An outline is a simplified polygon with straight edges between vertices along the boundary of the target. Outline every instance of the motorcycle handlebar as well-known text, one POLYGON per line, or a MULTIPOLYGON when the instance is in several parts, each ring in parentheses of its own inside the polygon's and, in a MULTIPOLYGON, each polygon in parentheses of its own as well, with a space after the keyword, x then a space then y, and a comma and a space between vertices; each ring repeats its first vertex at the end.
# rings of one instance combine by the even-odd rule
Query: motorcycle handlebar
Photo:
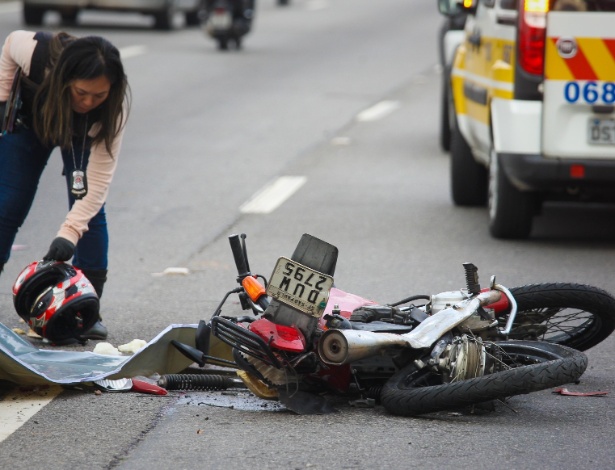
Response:
POLYGON ((239 278, 243 278, 251 274, 250 273, 243 245, 239 235, 234 234, 229 237, 229 241, 233 255, 239 278))

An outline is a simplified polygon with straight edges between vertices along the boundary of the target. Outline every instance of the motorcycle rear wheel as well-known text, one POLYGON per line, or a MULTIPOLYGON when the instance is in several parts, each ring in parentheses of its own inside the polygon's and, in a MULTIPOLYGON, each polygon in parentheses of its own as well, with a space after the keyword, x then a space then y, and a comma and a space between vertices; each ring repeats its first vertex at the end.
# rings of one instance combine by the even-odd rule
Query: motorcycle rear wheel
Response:
MULTIPOLYGON (((517 303, 518 311, 509 339, 537 340, 560 344, 583 351, 596 345, 608 337, 615 329, 615 298, 604 290, 591 286, 572 283, 547 283, 528 285, 510 289, 517 303)), ((505 324, 507 317, 499 317, 501 326, 505 324)))
POLYGON ((471 405, 521 394, 525 394, 577 381, 587 367, 587 358, 582 352, 552 343, 529 341, 504 341, 495 343, 503 352, 504 369, 493 373, 470 379, 446 383, 442 383, 442 375, 433 371, 430 367, 420 368, 414 363, 403 368, 386 382, 380 396, 381 404, 392 414, 404 416, 412 416, 439 411, 462 408, 471 405))

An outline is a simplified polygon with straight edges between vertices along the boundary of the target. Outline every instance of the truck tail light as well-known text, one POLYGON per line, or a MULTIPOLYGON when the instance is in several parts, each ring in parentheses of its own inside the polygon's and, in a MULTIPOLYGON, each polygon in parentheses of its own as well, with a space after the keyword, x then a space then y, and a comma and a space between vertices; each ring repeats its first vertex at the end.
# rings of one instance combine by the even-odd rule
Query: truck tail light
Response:
POLYGON ((546 27, 546 17, 550 4, 550 0, 522 0, 519 14, 518 43, 518 52, 519 62, 522 68, 528 73, 536 75, 542 75, 544 71, 544 62, 546 27))

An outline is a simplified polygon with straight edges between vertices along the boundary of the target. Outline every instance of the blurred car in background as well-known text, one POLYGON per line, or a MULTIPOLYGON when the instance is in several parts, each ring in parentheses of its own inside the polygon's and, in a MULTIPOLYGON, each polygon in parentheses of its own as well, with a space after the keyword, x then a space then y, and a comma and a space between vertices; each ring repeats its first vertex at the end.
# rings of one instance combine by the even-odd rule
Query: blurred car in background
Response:
POLYGON ((80 10, 99 10, 123 12, 134 12, 154 16, 154 28, 162 30, 169 30, 173 28, 174 19, 176 12, 184 12, 186 20, 186 25, 191 26, 198 25, 200 21, 199 14, 204 7, 205 0, 23 0, 23 19, 25 24, 31 26, 41 26, 46 11, 55 11, 59 13, 63 21, 68 23, 75 22, 80 10))

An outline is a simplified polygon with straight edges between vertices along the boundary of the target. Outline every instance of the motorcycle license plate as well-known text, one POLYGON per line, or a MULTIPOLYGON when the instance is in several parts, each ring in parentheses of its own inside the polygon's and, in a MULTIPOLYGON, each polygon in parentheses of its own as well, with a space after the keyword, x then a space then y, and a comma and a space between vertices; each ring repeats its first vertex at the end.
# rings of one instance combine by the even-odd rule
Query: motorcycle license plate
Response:
POLYGON ((588 143, 592 144, 615 145, 615 119, 609 118, 592 118, 589 120, 588 133, 588 143))
POLYGON ((326 305, 333 282, 333 278, 287 258, 281 257, 277 262, 269 281, 266 291, 268 295, 282 303, 313 317, 319 318, 326 305))
POLYGON ((215 12, 211 15, 210 20, 210 25, 213 29, 218 30, 225 30, 230 28, 232 23, 232 19, 230 14, 227 10, 223 12, 215 12))

